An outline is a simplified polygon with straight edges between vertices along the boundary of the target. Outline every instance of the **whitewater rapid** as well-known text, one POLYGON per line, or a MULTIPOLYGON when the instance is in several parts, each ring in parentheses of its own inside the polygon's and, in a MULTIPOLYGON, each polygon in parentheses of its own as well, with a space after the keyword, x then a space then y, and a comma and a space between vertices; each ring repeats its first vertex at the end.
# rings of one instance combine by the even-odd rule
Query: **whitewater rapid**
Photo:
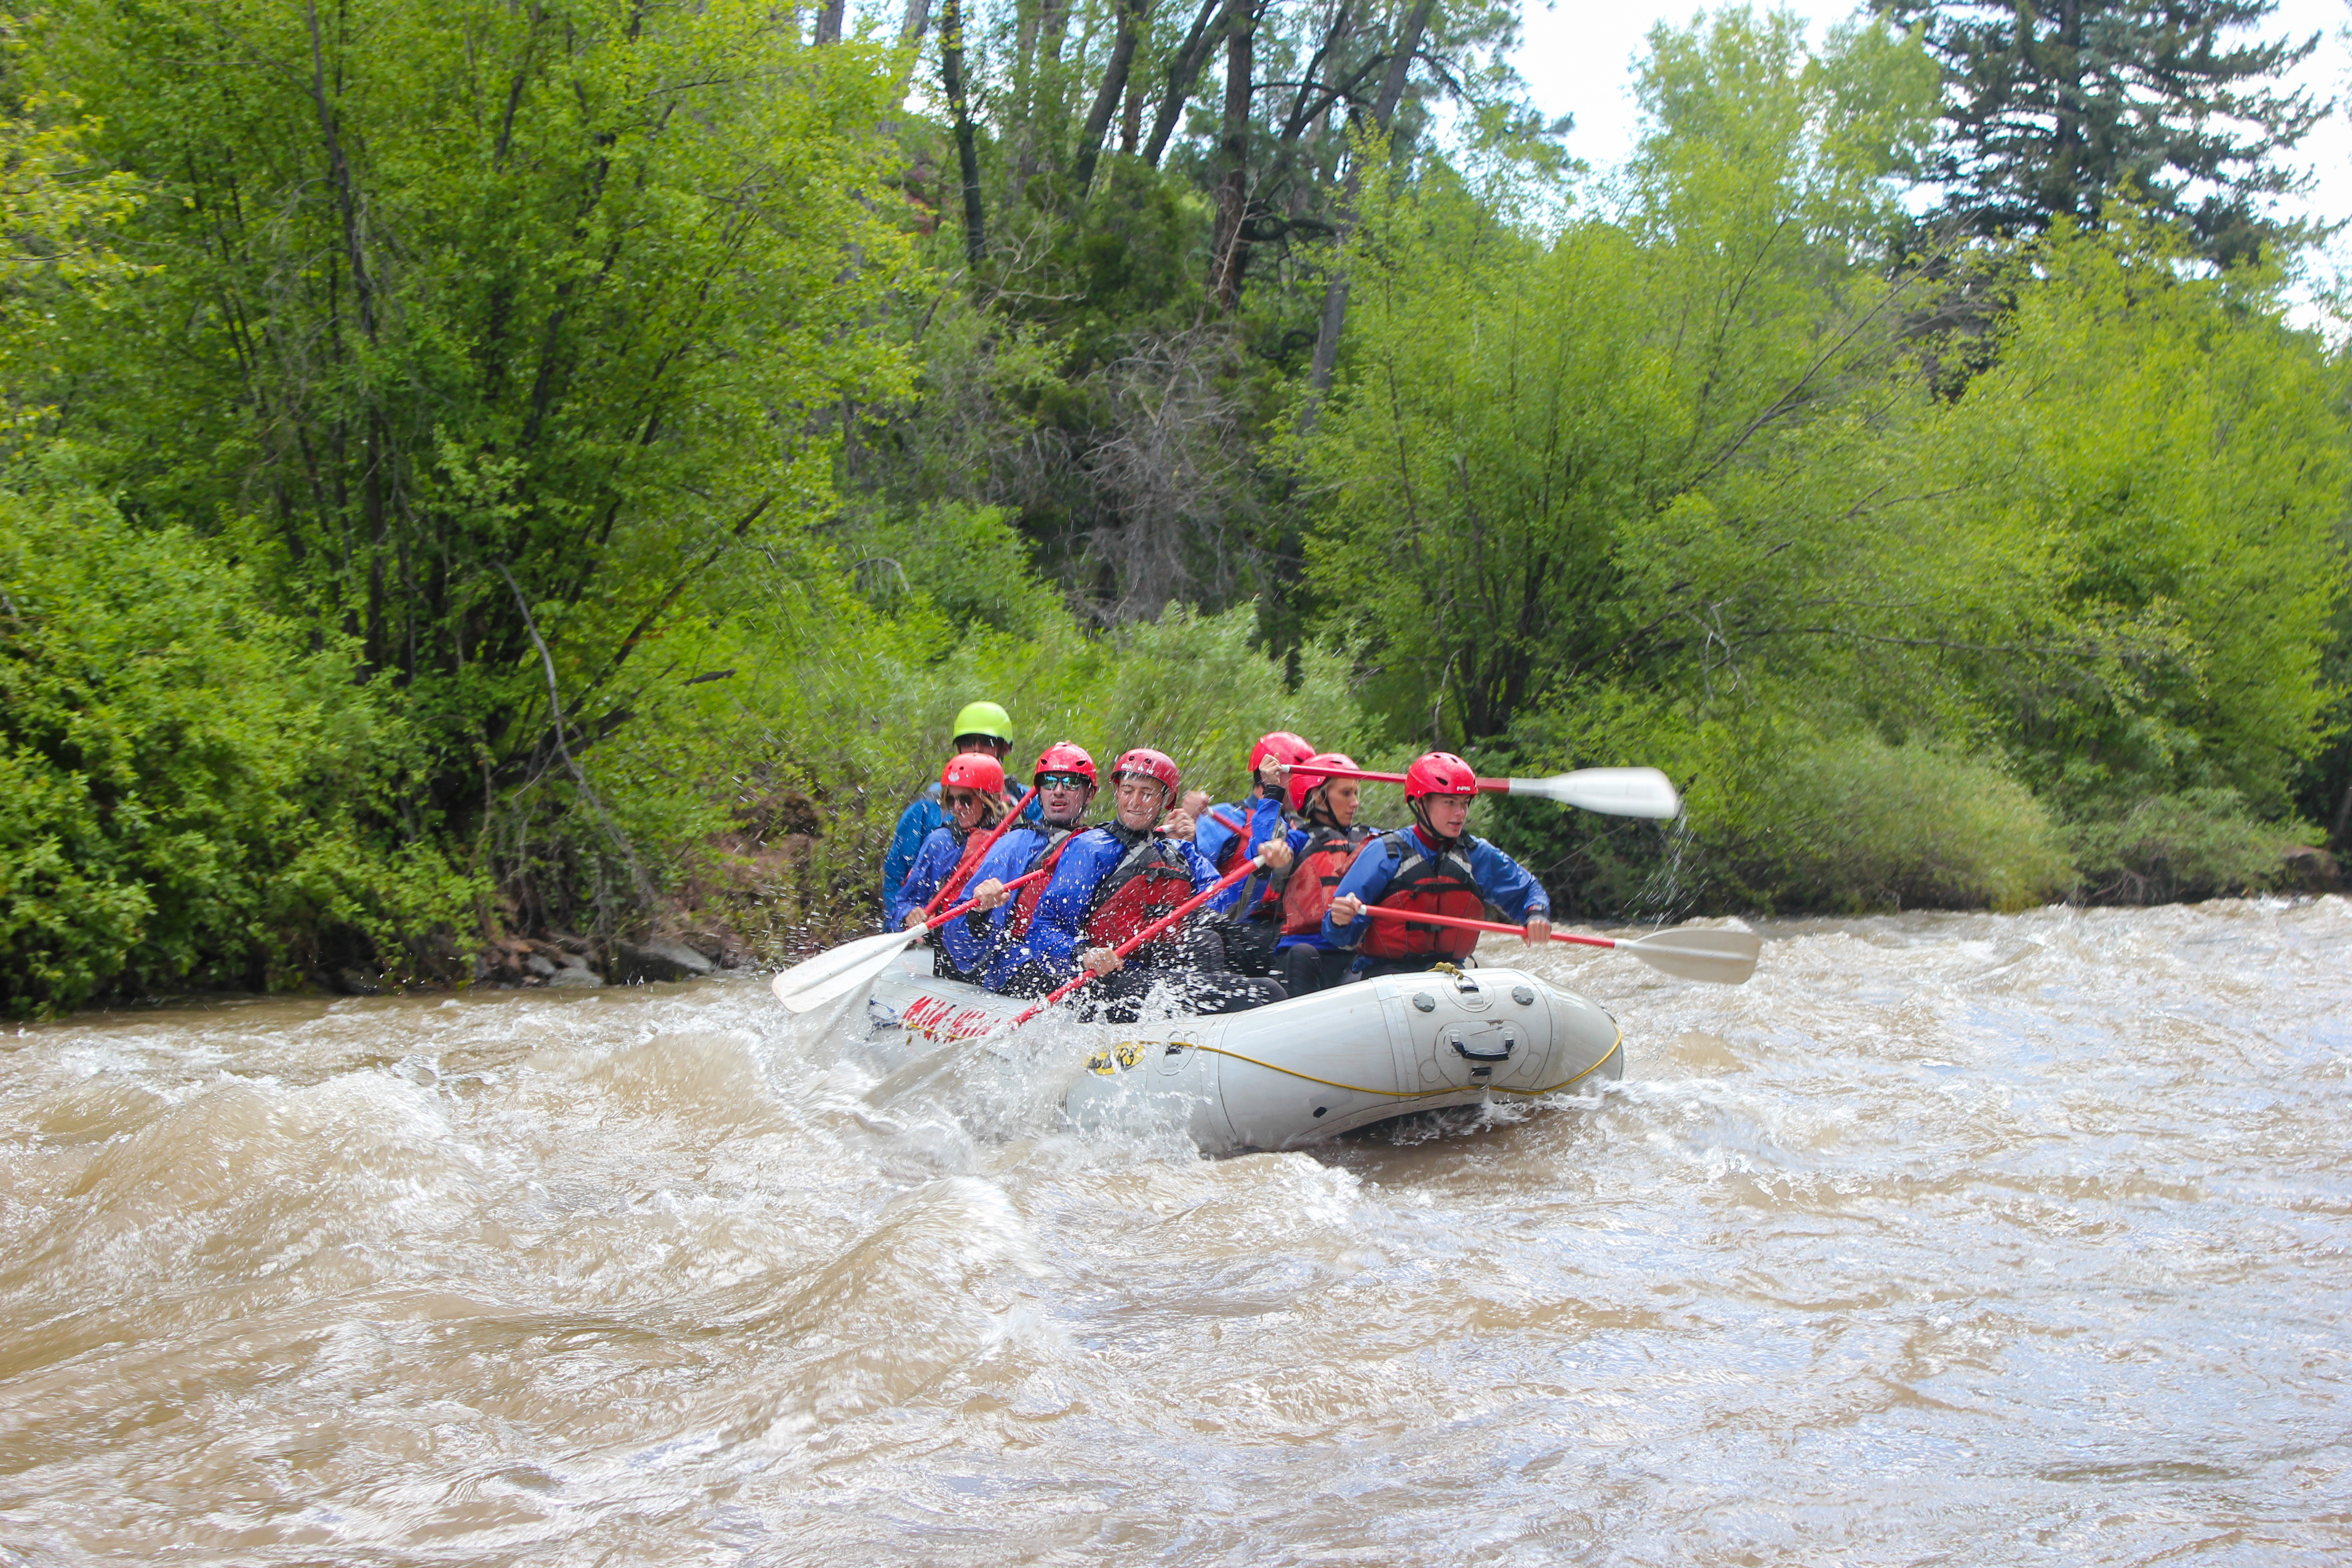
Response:
POLYGON ((1625 1032, 1625 1080, 1590 1099, 1414 1119, 1310 1152, 1204 1161, 1168 1125, 1066 1128, 1055 1107, 1091 1037, 1045 1027, 1019 1053, 893 1085, 834 1020, 791 1020, 755 977, 620 990, 230 1002, 88 1016, 0 1035, 0 1563, 2314 1563, 2352 1556, 2347 1309, 2352 1305, 2352 904, 2332 898, 2155 909, 1770 922, 1757 979, 1736 991, 1673 980, 1618 957, 1502 951, 1614 1012, 1625 1032))

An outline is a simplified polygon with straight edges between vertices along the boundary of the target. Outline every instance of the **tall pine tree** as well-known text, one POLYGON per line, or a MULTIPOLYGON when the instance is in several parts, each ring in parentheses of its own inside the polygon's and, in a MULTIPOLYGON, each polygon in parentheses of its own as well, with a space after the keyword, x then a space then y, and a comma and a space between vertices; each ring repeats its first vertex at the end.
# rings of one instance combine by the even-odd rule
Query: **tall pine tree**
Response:
POLYGON ((2266 198, 2299 190, 2305 181, 2279 161, 2329 109, 2301 90, 2282 91, 2278 78, 2310 54, 2318 39, 2236 41, 2273 15, 2276 0, 1878 0, 1881 10, 1906 27, 1925 23, 1925 41, 1947 68, 1946 135, 1929 173, 1947 187, 1948 215, 1979 234, 2039 233, 2062 215, 2094 222, 2108 199, 2127 195, 2188 232, 2202 255, 2226 264, 2312 237, 2308 226, 2273 218, 2266 198))

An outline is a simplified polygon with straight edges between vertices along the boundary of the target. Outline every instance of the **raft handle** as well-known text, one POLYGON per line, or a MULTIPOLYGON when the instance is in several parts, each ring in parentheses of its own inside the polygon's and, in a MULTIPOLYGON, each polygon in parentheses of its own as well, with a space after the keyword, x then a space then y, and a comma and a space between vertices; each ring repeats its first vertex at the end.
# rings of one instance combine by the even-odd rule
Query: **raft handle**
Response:
POLYGON ((1499 1050, 1474 1049, 1465 1039, 1462 1030, 1457 1027, 1448 1029, 1445 1037, 1458 1055, 1473 1062, 1493 1063, 1507 1060, 1512 1056, 1517 1042, 1516 1033, 1508 1028, 1502 1031, 1499 1050))

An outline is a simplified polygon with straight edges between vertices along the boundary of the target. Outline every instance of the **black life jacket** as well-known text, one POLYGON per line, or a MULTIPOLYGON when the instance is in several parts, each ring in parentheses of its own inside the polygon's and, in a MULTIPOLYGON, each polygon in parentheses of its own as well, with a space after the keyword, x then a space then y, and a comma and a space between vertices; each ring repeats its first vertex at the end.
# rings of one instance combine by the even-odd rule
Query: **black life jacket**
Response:
POLYGON ((1326 823, 1310 826, 1308 843, 1296 855, 1291 866, 1278 876, 1274 892, 1279 895, 1284 935, 1318 932, 1341 879, 1361 847, 1378 835, 1367 825, 1343 828, 1326 823))
POLYGON ((1052 881, 1051 870, 1083 826, 1044 828, 1046 842, 1024 866, 1024 874, 1043 870, 1048 873, 1020 889, 1008 917, 1006 930, 1012 939, 1018 940, 1026 936, 1041 899, 1052 881))
MULTIPOLYGON (((1407 827, 1384 835, 1381 842, 1402 858, 1378 903, 1381 907, 1459 918, 1481 919, 1486 903, 1471 868, 1466 837, 1433 856, 1417 832, 1407 827)), ((1474 949, 1479 932, 1407 921, 1374 920, 1361 941, 1360 951, 1377 959, 1457 959, 1474 949)))
POLYGON ((1129 846, 1127 853, 1096 886, 1081 936, 1087 945, 1116 948, 1194 896, 1192 873, 1178 842, 1148 832, 1130 837, 1131 831, 1114 824, 1108 830, 1119 841, 1129 846))

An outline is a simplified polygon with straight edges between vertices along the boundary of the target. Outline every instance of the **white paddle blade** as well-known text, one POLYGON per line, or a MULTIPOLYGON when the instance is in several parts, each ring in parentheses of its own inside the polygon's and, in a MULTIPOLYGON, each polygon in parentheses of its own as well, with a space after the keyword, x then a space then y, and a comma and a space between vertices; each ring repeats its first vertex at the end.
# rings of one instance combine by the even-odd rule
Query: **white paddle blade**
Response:
POLYGON ((848 974, 871 969, 877 973, 921 932, 919 928, 877 934, 832 948, 773 976, 771 988, 781 1002, 798 1012, 809 1009, 795 1005, 795 996, 848 974))
POLYGON ((1761 939, 1752 932, 1703 929, 1676 929, 1618 943, 1618 951, 1629 952, 1665 973, 1691 980, 1737 985, 1751 977, 1761 951, 1761 939))
POLYGON ((1508 794, 1528 795, 1607 815, 1670 819, 1681 812, 1680 797, 1666 775, 1654 768, 1590 768, 1539 779, 1508 779, 1508 794))
POLYGON ((796 1014, 809 1014, 868 988, 898 962, 904 944, 898 950, 879 954, 862 966, 846 970, 811 986, 780 997, 786 1007, 796 1014))

